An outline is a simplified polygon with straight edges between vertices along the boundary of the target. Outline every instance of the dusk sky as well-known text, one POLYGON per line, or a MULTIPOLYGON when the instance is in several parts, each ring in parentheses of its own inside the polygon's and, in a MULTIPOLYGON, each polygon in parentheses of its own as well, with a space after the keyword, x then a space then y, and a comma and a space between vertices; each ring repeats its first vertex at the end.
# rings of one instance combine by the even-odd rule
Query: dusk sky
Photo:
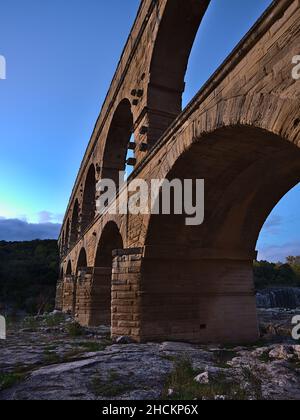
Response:
MULTIPOLYGON (((78 169, 117 64, 139 6, 139 0, 45 0, 3 0, 1 4, 0 25, 0 55, 5 56, 7 64, 7 80, 0 80, 0 240, 19 240, 56 238, 78 169)), ((213 0, 201 26, 192 52, 186 77, 186 91, 184 95, 184 106, 188 103, 269 4, 270 0, 213 0)), ((300 217, 298 209, 300 200, 300 185, 287 195, 272 212, 262 232, 258 245, 261 259, 280 260, 291 254, 300 254, 300 217)))

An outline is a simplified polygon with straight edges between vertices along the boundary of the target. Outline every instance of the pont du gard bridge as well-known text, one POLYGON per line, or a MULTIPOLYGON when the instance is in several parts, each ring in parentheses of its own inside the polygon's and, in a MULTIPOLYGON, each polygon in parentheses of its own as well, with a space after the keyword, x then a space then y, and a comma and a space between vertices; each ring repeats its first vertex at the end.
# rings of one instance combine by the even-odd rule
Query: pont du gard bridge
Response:
POLYGON ((220 342, 253 342, 259 337, 253 276, 253 262, 257 257, 256 244, 261 229, 271 211, 282 197, 300 181, 300 82, 292 77, 294 57, 300 54, 300 0, 275 0, 183 111, 182 99, 189 56, 199 27, 209 5, 210 0, 142 0, 81 165, 69 202, 59 239, 61 272, 57 287, 56 308, 72 313, 80 324, 87 326, 110 325, 112 337, 128 336, 137 342, 171 340, 197 343, 220 342), (114 180, 118 187, 114 200, 118 201, 120 196, 119 172, 125 170, 127 164, 133 166, 128 180, 142 179, 149 183, 153 179, 205 179, 205 208, 204 223, 195 226, 185 224, 185 214, 124 214, 95 211, 99 193, 96 186, 102 178, 114 180))

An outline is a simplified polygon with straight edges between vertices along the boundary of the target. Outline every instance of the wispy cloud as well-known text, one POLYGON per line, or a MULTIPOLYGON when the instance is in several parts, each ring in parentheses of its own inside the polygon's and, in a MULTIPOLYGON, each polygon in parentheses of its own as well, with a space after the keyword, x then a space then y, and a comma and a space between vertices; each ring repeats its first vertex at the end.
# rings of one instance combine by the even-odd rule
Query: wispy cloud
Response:
POLYGON ((63 218, 63 215, 61 214, 55 214, 51 212, 47 211, 42 211, 37 214, 38 218, 38 223, 61 223, 63 218))
POLYGON ((43 222, 45 223, 30 223, 24 220, 16 219, 6 219, 0 216, 0 240, 13 241, 28 241, 38 239, 57 239, 58 237, 61 226, 61 224, 57 223, 43 222))
POLYGON ((265 260, 273 262, 285 262, 287 257, 290 256, 296 256, 300 255, 300 241, 296 242, 293 242, 287 243, 280 245, 273 245, 262 247, 259 253, 259 260, 265 260))
POLYGON ((264 225, 263 230, 264 234, 269 234, 274 235, 278 234, 278 233, 284 222, 284 219, 279 215, 274 214, 274 215, 271 216, 264 225))

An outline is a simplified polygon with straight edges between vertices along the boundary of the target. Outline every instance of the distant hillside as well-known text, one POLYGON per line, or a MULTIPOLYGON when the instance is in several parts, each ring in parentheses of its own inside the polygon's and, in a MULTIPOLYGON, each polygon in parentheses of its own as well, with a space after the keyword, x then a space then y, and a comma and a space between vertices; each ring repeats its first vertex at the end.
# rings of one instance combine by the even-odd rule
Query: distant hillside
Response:
POLYGON ((54 303, 56 282, 58 277, 58 255, 57 242, 53 240, 36 240, 28 242, 10 242, 0 241, 0 308, 4 306, 33 313, 53 308, 54 303))
MULTIPOLYGON (((58 278, 58 274, 59 258, 56 240, 36 240, 28 242, 10 242, 0 241, 0 311, 5 307, 17 310, 23 310, 31 314, 35 314, 41 311, 50 310, 54 307, 56 283, 58 278)), ((267 287, 300 287, 300 257, 289 257, 285 264, 279 263, 275 264, 264 261, 254 263, 254 277, 256 289, 263 289, 267 287)))

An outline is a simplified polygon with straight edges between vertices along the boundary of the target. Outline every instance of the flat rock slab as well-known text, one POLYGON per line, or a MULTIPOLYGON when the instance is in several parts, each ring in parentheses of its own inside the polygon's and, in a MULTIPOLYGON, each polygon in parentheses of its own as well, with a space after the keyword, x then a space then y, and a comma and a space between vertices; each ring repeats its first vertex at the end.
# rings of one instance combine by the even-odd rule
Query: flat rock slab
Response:
MULTIPOLYGON (((189 360, 195 372, 195 378, 205 378, 205 386, 221 377, 224 384, 238 384, 246 395, 245 399, 280 399, 296 400, 300 399, 300 347, 287 343, 288 337, 281 337, 282 343, 264 342, 257 346, 225 348, 218 346, 204 346, 172 342, 140 344, 112 344, 107 339, 107 328, 101 330, 90 331, 82 337, 72 338, 62 328, 58 329, 26 331, 16 327, 9 332, 7 341, 0 342, 0 378, 22 372, 18 382, 10 383, 10 388, 0 390, 0 400, 160 400, 169 377, 179 360, 189 360)), ((216 395, 216 399, 226 399, 226 396, 216 395)), ((277 323, 282 314, 277 317, 272 313, 277 323)), ((173 390, 168 390, 171 398, 173 390)), ((266 316, 270 322, 270 313, 266 316)))

